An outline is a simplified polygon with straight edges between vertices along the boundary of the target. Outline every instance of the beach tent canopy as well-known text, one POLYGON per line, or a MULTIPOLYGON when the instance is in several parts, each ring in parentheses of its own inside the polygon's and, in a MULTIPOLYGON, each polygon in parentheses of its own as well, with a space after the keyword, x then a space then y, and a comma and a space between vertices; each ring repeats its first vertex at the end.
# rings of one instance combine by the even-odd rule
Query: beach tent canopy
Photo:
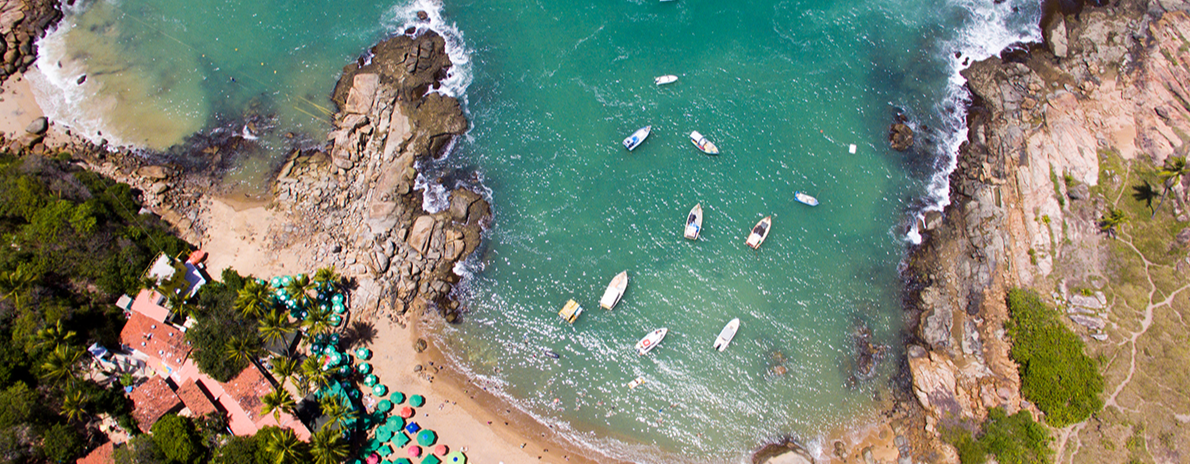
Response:
POLYGON ((425 398, 420 395, 414 395, 409 398, 409 402, 411 406, 416 407, 422 407, 425 403, 425 398))
POLYGON ((432 445, 436 442, 437 438, 436 434, 433 430, 427 429, 422 429, 417 435, 417 441, 419 445, 428 447, 432 445))
POLYGON ((449 464, 463 464, 467 463, 467 459, 463 453, 459 451, 455 451, 447 454, 443 457, 444 461, 449 464))

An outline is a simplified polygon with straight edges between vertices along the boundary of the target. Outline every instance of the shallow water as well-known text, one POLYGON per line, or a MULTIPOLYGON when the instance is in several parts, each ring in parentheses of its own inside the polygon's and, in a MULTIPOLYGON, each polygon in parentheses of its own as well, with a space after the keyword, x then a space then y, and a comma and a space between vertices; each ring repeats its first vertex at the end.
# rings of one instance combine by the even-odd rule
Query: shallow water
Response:
MULTIPOLYGON (((1016 40, 1037 38, 1037 5, 1025 0, 830 1, 748 0, 728 4, 702 1, 600 0, 585 3, 509 0, 338 2, 124 0, 89 2, 70 12, 65 26, 42 42, 37 98, 52 118, 93 139, 175 152, 195 133, 233 130, 258 140, 262 149, 241 168, 244 183, 258 183, 285 156, 287 130, 321 142, 327 129, 329 96, 341 68, 382 37, 400 31, 418 9, 429 10, 448 40, 456 66, 444 92, 462 97, 473 126, 448 158, 423 165, 431 178, 479 180, 493 202, 496 217, 483 251, 458 269, 468 276, 460 295, 468 310, 462 322, 438 333, 453 357, 494 390, 575 441, 627 461, 740 461, 765 441, 792 434, 815 448, 822 433, 872 415, 874 394, 888 384, 903 328, 898 264, 915 233, 908 225, 923 208, 945 204, 954 151, 965 137, 960 69, 965 59, 981 59, 1016 40), (854 328, 862 324, 890 351, 873 376, 854 380, 854 328), (895 113, 903 111, 917 131, 917 148, 905 154, 889 150, 885 135, 895 113), (598 300, 611 277, 626 269, 630 288, 614 312, 598 308, 598 300), (683 220, 696 202, 704 206, 704 231, 697 243, 682 239, 683 220), (773 215, 772 233, 757 252, 743 245, 750 226, 765 215, 773 215), (669 327, 669 336, 645 358, 631 351, 635 341, 657 327, 669 327), (710 347, 721 326, 736 316, 743 322, 733 344, 721 354, 710 347), (713 158, 697 151, 686 136, 694 129, 718 145, 722 154, 713 158), (630 154, 619 141, 643 125, 653 125, 653 135, 630 154), (587 310, 573 326, 556 313, 571 298, 587 310), (818 197, 822 205, 812 208, 792 201, 797 189, 818 197), (254 131, 243 122, 259 114, 272 130, 254 131), (658 87, 654 76, 679 75, 677 83, 658 87), (638 376, 648 381, 636 390, 625 385, 638 376)), ((439 195, 427 195, 427 206, 442 205, 439 195)))

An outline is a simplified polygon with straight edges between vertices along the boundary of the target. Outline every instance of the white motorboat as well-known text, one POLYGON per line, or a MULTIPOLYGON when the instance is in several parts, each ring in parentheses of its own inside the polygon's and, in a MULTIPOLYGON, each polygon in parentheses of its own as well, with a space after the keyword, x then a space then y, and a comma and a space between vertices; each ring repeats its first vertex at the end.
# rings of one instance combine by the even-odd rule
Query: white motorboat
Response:
POLYGON ((690 135, 690 139, 698 149, 709 155, 718 155, 719 153, 717 146, 708 140, 697 131, 692 131, 690 135))
POLYGON ((600 306, 608 310, 612 310, 615 305, 619 302, 627 288, 628 282, 628 276, 626 270, 615 276, 611 282, 600 300, 600 306))
POLYGON ((655 77, 655 84, 659 86, 672 83, 677 81, 678 77, 674 75, 665 75, 663 76, 655 77))
POLYGON ((653 349, 655 347, 663 340, 667 333, 667 328, 661 328, 651 332, 638 342, 635 347, 639 355, 643 356, 653 349))
POLYGON ((715 341, 713 347, 721 352, 725 350, 738 331, 740 323, 739 318, 735 318, 728 322, 721 331, 715 341))
POLYGON ((697 240, 701 231, 703 216, 701 204, 696 204, 691 210, 688 216, 685 229, 684 236, 686 239, 697 240))
POLYGON ((646 126, 639 129, 627 138, 623 140, 623 145, 630 151, 634 150, 637 147, 648 137, 651 131, 651 126, 646 126))
POLYGON ((794 193, 795 200, 801 203, 811 206, 817 206, 820 202, 814 197, 798 191, 794 193))

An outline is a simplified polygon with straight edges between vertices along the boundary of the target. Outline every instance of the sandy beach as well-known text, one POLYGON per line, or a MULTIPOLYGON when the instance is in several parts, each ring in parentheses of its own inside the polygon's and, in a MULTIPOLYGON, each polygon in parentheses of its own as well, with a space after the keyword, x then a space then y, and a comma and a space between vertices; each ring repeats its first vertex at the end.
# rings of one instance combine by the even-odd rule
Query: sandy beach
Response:
POLYGON ((0 90, 0 130, 6 138, 12 139, 25 134, 25 128, 35 119, 44 115, 36 101, 29 83, 23 76, 19 75, 6 80, 0 90))

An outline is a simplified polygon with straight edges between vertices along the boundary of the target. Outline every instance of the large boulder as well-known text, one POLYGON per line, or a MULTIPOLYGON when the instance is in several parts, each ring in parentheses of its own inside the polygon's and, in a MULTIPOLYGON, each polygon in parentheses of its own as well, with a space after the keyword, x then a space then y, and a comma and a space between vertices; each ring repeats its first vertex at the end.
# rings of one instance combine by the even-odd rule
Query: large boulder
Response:
POLYGON ((428 215, 422 215, 415 220, 407 238, 407 242, 409 246, 420 253, 424 254, 428 245, 431 234, 434 230, 435 222, 434 218, 428 215))
POLYGON ((35 119, 25 128, 26 132, 32 134, 38 135, 42 135, 46 133, 48 129, 48 119, 43 116, 35 119))
POLYGON ((913 130, 906 124, 898 122, 891 125, 888 136, 891 147, 895 150, 900 151, 907 151, 914 143, 913 134, 913 130))

